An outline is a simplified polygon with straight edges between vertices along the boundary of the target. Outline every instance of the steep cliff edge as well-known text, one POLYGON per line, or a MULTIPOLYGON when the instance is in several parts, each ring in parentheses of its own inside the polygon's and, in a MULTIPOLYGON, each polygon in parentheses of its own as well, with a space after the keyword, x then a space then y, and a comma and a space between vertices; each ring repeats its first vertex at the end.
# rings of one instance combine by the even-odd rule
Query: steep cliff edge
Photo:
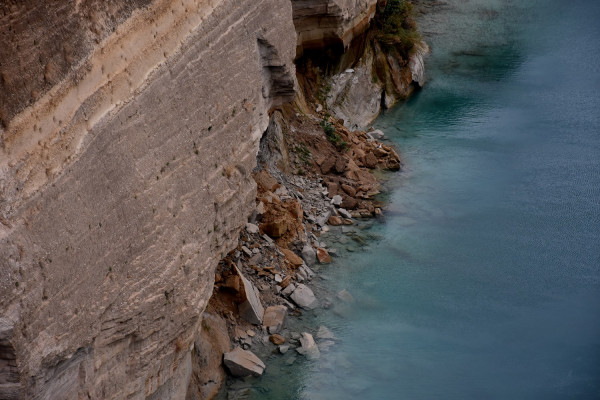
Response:
POLYGON ((91 1, 3 3, 0 26, 11 45, 2 58, 2 138, 0 150, 0 292, 2 364, 0 386, 1 398, 183 398, 191 373, 191 348, 213 285, 215 265, 236 244, 239 231, 254 206, 255 184, 250 175, 255 165, 260 136, 267 126, 269 108, 294 97, 295 36, 291 4, 272 1, 132 1, 125 8, 114 2, 91 1))
MULTIPOLYGON (((257 165, 259 143, 269 124, 284 115, 272 110, 294 99, 298 88, 294 61, 304 52, 334 47, 339 55, 361 41, 376 11, 377 0, 137 0, 125 3, 116 1, 72 0, 63 2, 7 1, 0 5, 0 36, 7 45, 0 48, 0 399, 191 399, 211 397, 223 372, 211 370, 229 346, 223 337, 225 323, 211 314, 202 319, 216 280, 215 267, 239 243, 240 231, 255 208, 258 189, 251 173, 257 165)), ((284 107, 289 123, 279 123, 280 128, 293 130, 301 146, 292 150, 295 168, 307 168, 304 151, 313 151, 314 169, 330 175, 327 186, 346 202, 363 195, 353 206, 358 216, 375 214, 375 208, 367 202, 371 186, 359 183, 361 175, 375 186, 376 179, 364 169, 373 168, 378 144, 364 133, 349 131, 325 112, 313 114, 312 96, 304 98, 301 90, 296 108, 312 109, 309 116, 284 107), (329 157, 315 157, 332 138, 323 136, 324 122, 338 133, 333 136, 350 142, 355 161, 330 151, 329 157), (352 197, 339 188, 356 184, 352 197), (341 162, 329 166, 333 153, 341 162), (307 145, 300 138, 309 133, 307 145)), ((392 149, 379 150, 383 159, 391 154, 398 160, 392 149)), ((357 92, 354 104, 362 104, 367 96, 357 92)), ((381 99, 382 85, 369 94, 381 99)))
POLYGON ((348 47, 352 40, 364 32, 367 28, 376 11, 378 0, 293 0, 294 22, 298 36, 298 55, 302 54, 305 49, 320 49, 329 46, 338 46, 344 49, 348 47))

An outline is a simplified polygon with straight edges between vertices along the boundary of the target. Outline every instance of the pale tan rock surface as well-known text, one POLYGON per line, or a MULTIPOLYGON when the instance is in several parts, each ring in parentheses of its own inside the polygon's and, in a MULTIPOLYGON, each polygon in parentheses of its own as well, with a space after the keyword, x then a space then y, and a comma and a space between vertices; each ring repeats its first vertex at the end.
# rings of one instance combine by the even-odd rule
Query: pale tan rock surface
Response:
POLYGON ((210 368, 200 372, 201 358, 212 366, 225 350, 224 322, 206 315, 213 336, 203 330, 202 314, 213 290, 215 264, 236 245, 238 234, 255 206, 256 188, 250 173, 255 166, 260 137, 268 126, 270 109, 294 98, 295 82, 294 60, 297 45, 329 44, 331 38, 345 46, 367 26, 376 6, 373 0, 286 1, 264 0, 136 0, 121 2, 115 0, 7 1, 0 3, 0 139, 0 344, 1 348, 0 398, 79 399, 171 399, 211 397, 220 375, 210 368), (301 8, 306 18, 298 40, 294 28, 301 8))
POLYGON ((298 35, 298 51, 300 55, 304 49, 322 48, 331 45, 340 45, 344 48, 348 47, 352 39, 364 32, 368 27, 371 20, 375 14, 377 4, 377 0, 292 0, 294 21, 298 35))
POLYGON ((18 372, 0 383, 18 398, 74 399, 79 398, 184 398, 192 374, 191 347, 213 286, 214 269, 219 259, 236 244, 238 233, 254 206, 255 186, 250 174, 256 162, 259 138, 267 126, 269 108, 293 98, 295 39, 290 2, 268 1, 175 1, 132 2, 129 18, 113 18, 119 11, 102 11, 114 2, 88 1, 78 9, 79 1, 63 2, 57 10, 40 14, 48 28, 60 23, 51 41, 67 43, 73 34, 84 44, 69 57, 69 66, 56 68, 48 85, 26 78, 40 73, 29 61, 54 52, 41 26, 28 26, 26 16, 48 6, 41 2, 16 4, 0 17, 1 29, 17 29, 26 41, 2 58, 3 90, 7 79, 21 79, 26 91, 1 91, 4 123, 0 155, 0 316, 15 325, 6 341, 14 350, 18 372), (110 26, 95 37, 82 19, 94 18, 96 8, 110 26), (31 104, 23 93, 37 89, 39 98, 31 104))

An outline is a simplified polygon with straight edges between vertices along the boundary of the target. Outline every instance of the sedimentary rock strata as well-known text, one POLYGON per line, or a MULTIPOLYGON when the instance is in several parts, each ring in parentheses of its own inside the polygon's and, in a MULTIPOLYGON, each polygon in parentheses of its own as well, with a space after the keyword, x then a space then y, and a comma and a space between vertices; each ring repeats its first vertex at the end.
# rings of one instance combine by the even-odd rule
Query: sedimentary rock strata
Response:
POLYGON ((365 31, 368 27, 370 21, 376 13, 377 0, 293 0, 294 23, 298 34, 298 54, 307 49, 322 48, 332 45, 347 47, 353 39, 365 31))
POLYGON ((260 136, 267 126, 269 108, 293 98, 295 42, 291 3, 272 1, 153 1, 119 6, 114 2, 15 3, 2 9, 0 26, 11 38, 10 57, 2 56, 2 145, 0 149, 0 308, 3 317, 15 325, 3 342, 12 349, 19 370, 0 383, 15 398, 183 398, 192 372, 190 351, 214 282, 214 267, 237 242, 238 233, 254 207, 255 185, 250 173, 254 169, 260 136))

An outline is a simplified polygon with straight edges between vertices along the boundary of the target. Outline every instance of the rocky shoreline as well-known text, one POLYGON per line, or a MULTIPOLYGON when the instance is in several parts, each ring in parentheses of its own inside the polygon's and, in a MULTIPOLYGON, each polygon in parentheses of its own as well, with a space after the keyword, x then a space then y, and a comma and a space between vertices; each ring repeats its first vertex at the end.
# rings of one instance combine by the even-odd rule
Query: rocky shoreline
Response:
POLYGON ((262 142, 258 159, 260 163, 253 175, 257 185, 256 211, 240 234, 238 246, 220 262, 215 275, 215 286, 205 314, 206 335, 215 337, 207 341, 220 343, 216 352, 223 354, 222 360, 217 357, 203 367, 214 372, 206 376, 206 382, 198 382, 197 387, 208 390, 198 397, 209 397, 218 391, 218 382, 228 382, 224 390, 230 392, 229 397, 237 398, 249 390, 248 385, 241 385, 237 378, 261 375, 270 362, 272 355, 288 355, 286 362, 290 365, 300 356, 313 361, 337 342, 335 336, 327 326, 317 326, 297 331, 289 327, 304 314, 318 312, 320 308, 345 307, 353 302, 352 294, 345 290, 334 293, 319 272, 338 255, 338 250, 327 245, 333 229, 358 246, 366 242, 358 226, 371 218, 382 216, 382 204, 375 199, 381 185, 374 171, 399 171, 402 164, 395 150, 381 141, 385 135, 380 131, 351 131, 344 127, 343 121, 332 118, 320 107, 313 114, 303 114, 293 105, 273 113, 269 127, 262 142))

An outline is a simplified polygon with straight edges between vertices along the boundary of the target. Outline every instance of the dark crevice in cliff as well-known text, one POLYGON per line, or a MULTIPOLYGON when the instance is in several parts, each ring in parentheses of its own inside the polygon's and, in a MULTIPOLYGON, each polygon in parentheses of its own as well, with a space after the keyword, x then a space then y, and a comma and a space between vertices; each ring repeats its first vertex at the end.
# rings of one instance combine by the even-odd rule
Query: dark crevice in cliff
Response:
POLYGON ((261 71, 263 80, 262 93, 263 98, 267 100, 270 108, 274 106, 278 106, 292 100, 295 95, 294 80, 286 63, 282 61, 277 52, 276 48, 264 38, 258 38, 257 42, 260 59, 261 71))

